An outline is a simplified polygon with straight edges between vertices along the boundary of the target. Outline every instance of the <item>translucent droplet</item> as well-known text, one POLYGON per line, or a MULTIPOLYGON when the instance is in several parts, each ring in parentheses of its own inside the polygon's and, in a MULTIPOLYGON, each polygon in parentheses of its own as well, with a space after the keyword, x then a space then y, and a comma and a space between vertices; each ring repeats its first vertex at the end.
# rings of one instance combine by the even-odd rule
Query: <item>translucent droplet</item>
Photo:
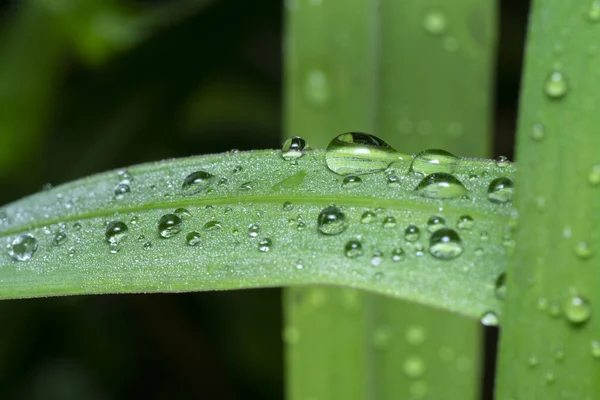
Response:
POLYGON ((392 251, 392 261, 398 262, 404 260, 405 256, 405 253, 403 249, 401 248, 394 248, 392 251))
POLYGON ((568 321, 574 324, 581 324, 587 322, 590 318, 592 314, 592 309, 591 305, 588 300, 581 296, 571 296, 565 303, 563 307, 564 314, 568 321))
POLYGON ((184 180, 181 189, 183 195, 192 195, 197 194, 207 189, 214 180, 214 176, 208 172, 202 171, 196 171, 189 174, 184 180))
POLYGON ((433 216, 428 219, 427 224, 427 230, 432 233, 444 227, 446 223, 445 219, 439 216, 433 216))
POLYGON ((191 216, 191 213, 185 208, 179 208, 175 209, 174 213, 182 218, 189 217, 191 216))
POLYGON ((534 125, 532 130, 531 132, 531 136, 534 140, 539 141, 543 140, 545 137, 545 130, 543 125, 538 123, 534 125))
POLYGON ((239 187, 239 190, 246 191, 248 191, 252 189, 254 184, 254 182, 250 181, 242 183, 239 187))
POLYGON ((346 176, 342 181, 342 187, 347 188, 353 188, 358 186, 362 183, 362 179, 360 177, 356 176, 346 176))
POLYGON ((384 170, 393 162, 404 158, 404 155, 397 152, 385 142, 375 136, 364 133, 354 132, 340 134, 330 142, 327 148, 325 157, 328 168, 335 173, 342 175, 357 174, 357 175, 378 172, 384 170))
POLYGON ((115 197, 115 198, 120 199, 121 199, 127 194, 131 192, 130 187, 128 184, 124 183, 120 182, 122 183, 117 184, 114 191, 115 197))
POLYGON ((63 231, 59 231, 55 233, 52 239, 52 245, 55 246, 59 246, 65 243, 68 237, 67 237, 66 233, 62 232, 63 231))
POLYGON ((600 0, 593 0, 591 4, 589 9, 587 13, 587 19, 591 22, 596 22, 600 21, 600 0))
POLYGON ((554 358, 558 361, 562 361, 564 359, 565 355, 564 349, 560 347, 556 347, 558 348, 555 348, 553 354, 554 354, 554 358))
POLYGON ((397 225, 396 220, 395 218, 391 216, 388 216, 384 218, 382 225, 385 228, 393 228, 397 225))
POLYGON ((584 259, 590 259, 593 254, 592 250, 590 246, 587 242, 583 241, 580 241, 575 245, 574 250, 575 253, 579 258, 584 259))
POLYGON ((166 238, 170 238, 174 236, 180 232, 182 228, 183 223, 180 217, 174 214, 166 214, 161 217, 158 222, 158 232, 161 237, 166 238))
POLYGON ((251 224, 248 228, 248 235, 251 237, 257 237, 259 232, 260 228, 258 224, 251 224))
POLYGON ((458 229, 465 230, 469 230, 473 228, 474 224, 474 220, 471 216, 467 215, 464 215, 460 216, 457 222, 457 225, 458 229))
POLYGON ((390 187, 396 187, 400 186, 400 180, 398 176, 394 175, 389 175, 387 178, 387 185, 390 187))
POLYGON ((382 350, 386 349, 389 345, 392 336, 392 332, 390 327, 386 325, 387 326, 382 326, 378 327, 374 330, 372 342, 374 348, 378 350, 382 350))
POLYGON ((346 218, 343 212, 338 208, 334 206, 331 206, 324 209, 319 213, 317 223, 317 227, 319 232, 325 235, 336 235, 341 233, 346 230, 347 226, 346 218))
POLYGON ((532 354, 529 354, 527 362, 530 368, 534 368, 538 366, 539 364, 539 359, 535 354, 531 353, 532 354))
POLYGON ((424 343, 426 339, 426 334, 425 330, 422 326, 418 325, 410 325, 405 332, 405 338, 407 342, 411 345, 416 346, 420 345, 424 343))
POLYGON ((411 242, 416 242, 420 237, 420 229, 415 225, 410 224, 412 225, 407 226, 404 232, 404 237, 406 241, 411 242))
POLYGON ((600 341, 598 340, 593 340, 591 343, 591 351, 592 357, 599 359, 600 359, 600 341))
POLYGON ((296 160, 302 157, 305 153, 306 145, 306 141, 300 137, 296 136, 286 139, 283 143, 281 149, 281 155, 284 160, 289 161, 296 160))
POLYGON ((403 368, 404 372, 408 378, 413 379, 419 378, 424 374, 426 370, 426 366, 424 360, 420 357, 416 356, 412 356, 406 358, 403 364, 403 368))
POLYGON ((505 300, 506 294, 506 273, 501 273, 497 278, 495 282, 495 293, 496 297, 500 300, 505 300))
POLYGON ((507 157, 503 156, 499 156, 496 160, 495 162, 497 167, 502 168, 504 168, 510 165, 511 164, 507 157))
POLYGON ((485 326, 496 326, 500 323, 499 322, 497 315, 493 312, 489 311, 491 312, 486 312, 481 318, 480 322, 485 326))
POLYGON ((588 182, 593 185, 595 185, 595 186, 600 184, 600 164, 597 164, 592 167, 588 175, 588 182))
POLYGON ((554 372, 552 370, 548 370, 545 374, 545 378, 547 383, 550 384, 554 383, 556 381, 556 377, 554 372))
POLYGON ((457 178, 452 175, 445 173, 434 173, 427 176, 419 183, 415 189, 421 196, 438 199, 449 199, 458 198, 468 193, 467 189, 463 185, 457 178))
POLYGON ((371 261, 371 265, 376 266, 376 267, 380 265, 383 260, 383 253, 379 251, 375 251, 372 255, 371 258, 370 263, 371 261))
POLYGON ((409 171, 423 175, 427 175, 438 172, 449 173, 453 172, 459 162, 459 158, 452 154, 442 149, 428 149, 417 154, 413 159, 409 171))
POLYGON ((463 251, 463 247, 462 242, 457 232, 450 228, 441 228, 432 233, 430 239, 429 251, 435 258, 449 260, 458 257, 463 251))
POLYGON ((294 208, 292 203, 288 201, 287 201, 283 203, 283 210, 286 211, 290 211, 294 208))
POLYGON ((203 229, 203 230, 208 231, 217 231, 221 229, 222 227, 222 225, 220 221, 212 220, 204 224, 203 229))
POLYGON ((553 71, 549 76, 546 81, 544 90, 546 94, 550 97, 554 99, 562 98, 568 91, 568 85, 565 77, 562 72, 557 71, 553 71))
POLYGON ((501 177, 493 180, 488 187, 488 200, 494 203, 506 203, 512 201, 513 193, 513 181, 510 179, 505 177, 501 177))
POLYGON ((272 244, 272 240, 269 238, 263 238, 258 241, 258 247, 259 251, 264 252, 268 252, 271 250, 272 244))
POLYGON ((324 71, 317 69, 309 70, 306 76, 304 90, 307 100, 313 105, 317 107, 324 107, 329 102, 331 95, 331 91, 329 79, 324 71))
POLYGON ((121 243, 128 235, 129 231, 127 225, 121 221, 111 221, 107 226, 105 232, 105 238, 108 243, 117 245, 121 243))
POLYGON ((447 27, 447 23, 446 16, 442 12, 437 10, 433 10, 426 14, 423 23, 423 29, 430 34, 435 35, 439 35, 445 32, 447 27))
POLYGON ((200 233, 196 231, 191 231, 193 232, 189 232, 186 236, 186 244, 190 246, 199 246, 201 243, 201 237, 200 233))
POLYGON ((235 174, 239 173, 243 171, 243 167, 240 165, 238 165, 231 171, 235 174))
POLYGON ((374 222, 376 219, 376 215, 374 212, 370 211, 366 211, 362 214, 361 219, 361 223, 366 224, 368 224, 374 222))
POLYGON ((21 234, 20 236, 16 237, 8 247, 8 253, 14 260, 19 261, 26 261, 32 258, 38 247, 38 241, 33 235, 29 234, 21 234))

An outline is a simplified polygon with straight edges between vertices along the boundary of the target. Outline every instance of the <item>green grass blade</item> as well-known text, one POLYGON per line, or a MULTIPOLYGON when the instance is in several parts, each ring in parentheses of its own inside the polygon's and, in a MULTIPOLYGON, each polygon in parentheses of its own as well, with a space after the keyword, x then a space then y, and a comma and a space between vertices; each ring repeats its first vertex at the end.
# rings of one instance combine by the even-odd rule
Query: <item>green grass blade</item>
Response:
POLYGON ((516 253, 508 272, 507 296, 501 340, 497 399, 600 399, 600 324, 599 313, 600 251, 600 156, 600 136, 597 132, 600 119, 594 105, 598 99, 600 60, 597 56, 597 39, 600 32, 600 9, 597 2, 551 2, 534 0, 527 50, 518 137, 517 156, 520 166, 516 184, 516 205, 519 215, 516 253))

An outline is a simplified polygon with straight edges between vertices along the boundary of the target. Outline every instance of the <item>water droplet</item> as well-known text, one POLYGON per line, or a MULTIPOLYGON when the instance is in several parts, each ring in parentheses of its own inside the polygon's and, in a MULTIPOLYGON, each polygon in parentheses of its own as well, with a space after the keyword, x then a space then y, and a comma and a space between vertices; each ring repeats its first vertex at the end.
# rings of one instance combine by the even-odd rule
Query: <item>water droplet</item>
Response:
POLYGON ((258 247, 259 251, 264 252, 268 252, 271 250, 272 244, 272 240, 269 238, 263 238, 258 241, 258 247))
POLYGON ((307 99, 310 103, 317 107, 324 107, 329 102, 331 95, 331 91, 329 79, 324 71, 317 69, 311 69, 306 75, 304 91, 307 99))
POLYGON ((445 219, 439 216, 433 216, 428 219, 427 224, 427 230, 432 233, 444 227, 446 223, 445 219))
POLYGON ((590 246, 587 242, 583 241, 579 241, 575 246, 574 251, 577 256, 582 259, 589 259, 592 255, 593 254, 592 250, 590 246))
POLYGON ((283 210, 286 211, 290 211, 294 208, 292 203, 288 201, 287 201, 283 203, 283 210))
POLYGON ((564 359, 565 355, 564 349, 560 347, 558 347, 554 349, 554 357, 557 361, 561 361, 564 359))
POLYGON ((376 219, 376 215, 374 212, 370 211, 366 211, 362 214, 361 218, 361 222, 364 224, 368 224, 374 222, 376 219))
POLYGON ((572 296, 564 303, 563 310, 567 320, 573 324, 581 324, 587 322, 591 316, 592 312, 591 305, 588 300, 581 296, 572 296))
POLYGON ((597 164, 592 167, 589 173, 588 178, 589 183, 593 185, 599 185, 600 183, 600 164, 597 164))
POLYGON ((457 51, 459 48, 459 43, 458 41, 455 37, 449 36, 443 39, 443 46, 446 51, 451 52, 457 51))
POLYGON ((430 240, 429 252, 436 258, 449 260, 458 257, 463 251, 463 247, 462 242, 458 234, 455 230, 448 228, 441 228, 432 233, 430 240))
POLYGON ((251 224, 248 228, 248 233, 250 237, 257 237, 259 232, 260 228, 258 224, 251 224))
POLYGON ((398 176, 394 175, 389 175, 387 178, 387 185, 390 187, 396 187, 400 186, 400 180, 398 176))
POLYGON ((593 0, 591 4, 589 9, 587 13, 587 19, 591 22, 596 22, 600 21, 600 0, 593 0))
POLYGON ((426 366, 424 361, 421 357, 415 356, 410 356, 412 357, 407 357, 403 364, 403 368, 404 372, 408 378, 413 379, 419 378, 424 374, 426 370, 426 366))
POLYGON ((495 284, 495 296, 500 300, 505 300, 506 294, 506 273, 502 272, 497 278, 495 284))
POLYGON ((388 217, 385 217, 382 224, 383 228, 393 228, 397 225, 396 220, 395 218, 391 216, 386 216, 388 217))
POLYGON ((317 227, 319 232, 325 235, 336 235, 341 233, 346 230, 347 226, 346 218, 343 212, 338 208, 334 206, 331 206, 324 209, 319 213, 317 221, 317 227))
POLYGON ((128 184, 124 183, 120 182, 122 183, 117 184, 114 191, 115 197, 117 199, 121 199, 127 194, 131 192, 130 187, 128 184))
POLYGON ((504 168, 510 165, 511 163, 506 156, 499 156, 496 160, 495 162, 497 167, 502 168, 504 168))
POLYGON ((530 368, 534 368, 538 366, 539 364, 539 360, 537 356, 535 354, 531 353, 532 354, 529 354, 527 362, 530 368))
POLYGON ((72 229, 74 231, 80 231, 82 227, 83 226, 79 223, 77 222, 73 224, 72 229))
POLYGON ((384 350, 389 346, 392 335, 391 327, 387 326, 380 326, 375 329, 373 333, 373 340, 372 338, 373 347, 378 350, 384 350))
POLYGON ((401 248, 396 248, 392 250, 392 260, 396 262, 404 260, 405 256, 405 253, 403 249, 401 248))
POLYGON ((203 229, 203 230, 208 231, 217 231, 221 229, 222 227, 220 221, 212 220, 204 224, 203 229))
POLYGON ((240 165, 238 165, 231 171, 235 174, 239 173, 243 171, 243 167, 240 165))
POLYGON ((488 194, 487 196, 489 200, 494 203, 506 203, 512 201, 513 193, 513 181, 510 179, 505 177, 501 177, 493 180, 488 187, 488 194))
POLYGON ((424 247, 422 243, 415 243, 414 246, 414 252, 415 256, 420 257, 424 255, 425 254, 424 249, 424 247))
POLYGON ((114 245, 118 245, 125 240, 128 235, 129 231, 127 225, 121 221, 111 221, 107 226, 105 232, 105 238, 108 243, 114 245))
POLYGON ((555 301, 555 302, 550 303, 549 307, 548 308, 548 312, 551 317, 555 318, 561 315, 561 307, 560 303, 555 301))
POLYGON ((254 184, 254 182, 250 181, 242 183, 239 187, 239 190, 246 191, 248 191, 252 189, 254 184))
POLYGON ((357 176, 348 176, 343 179, 342 183, 342 187, 349 188, 355 187, 359 186, 362 182, 361 178, 357 176))
POLYGON ((175 209, 174 213, 182 218, 187 217, 191 217, 191 213, 185 208, 179 208, 175 209))
POLYGON ((144 250, 148 250, 152 248, 153 246, 152 242, 148 241, 146 241, 145 243, 144 241, 143 248, 144 250))
POLYGON ((436 10, 432 10, 426 14, 423 23, 423 27, 425 31, 432 35, 439 35, 445 32, 447 27, 447 23, 446 16, 440 11, 436 10))
POLYGON ((480 322, 485 326, 496 326, 500 323, 499 322, 497 315, 493 312, 489 311, 491 312, 486 312, 481 318, 480 322))
POLYGON ((301 270, 304 268, 304 261, 301 259, 297 259, 294 263, 296 269, 301 270))
POLYGON ((568 90, 568 85, 565 77, 562 72, 557 71, 553 71, 549 76, 545 84, 545 91, 548 96, 554 99, 563 98, 561 97, 565 96, 568 90))
POLYGON ((8 253, 14 260, 19 261, 26 261, 32 258, 38 247, 38 241, 33 235, 29 234, 22 234, 13 240, 11 244, 8 247, 8 253))
POLYGON ((378 172, 384 170, 393 162, 404 158, 404 155, 397 152, 385 142, 375 136, 364 133, 354 132, 340 134, 330 142, 327 148, 325 157, 328 168, 332 171, 340 175, 358 174, 356 175, 378 172))
POLYGON ((422 326, 418 325, 410 325, 405 332, 405 338, 407 342, 411 345, 416 346, 423 344, 425 342, 426 336, 425 330, 422 326))
POLYGON ((59 231, 55 233, 52 239, 52 245, 55 246, 59 246, 65 243, 67 239, 67 234, 61 231, 59 231))
POLYGON ((537 309, 540 311, 544 311, 548 309, 549 303, 547 298, 541 297, 537 299, 537 309))
POLYGON ((296 136, 286 139, 283 143, 281 149, 281 155, 284 160, 289 161, 296 160, 300 158, 305 154, 306 150, 306 141, 300 137, 296 136))
POLYGON ((182 228, 182 221, 180 217, 174 214, 166 214, 161 217, 158 222, 158 232, 161 237, 166 238, 170 238, 174 236, 180 232, 182 228))
POLYGON ((545 374, 545 378, 547 383, 550 384, 554 383, 556 379, 554 372, 552 370, 548 370, 545 374))
POLYGON ((545 130, 543 125, 538 123, 534 125, 532 130, 531 132, 531 136, 534 140, 539 141, 543 140, 545 137, 545 130))
MULTIPOLYGON (((376 267, 380 265, 383 260, 383 253, 379 251, 375 251, 372 255, 370 261, 371 265, 376 266, 376 267)), ((381 275, 378 277, 376 273, 376 278, 380 278, 384 276, 383 275, 382 273, 377 273, 381 275)))
POLYGON ((600 341, 598 340, 593 340, 591 343, 591 353, 594 358, 600 359, 600 341))
POLYGON ((186 244, 190 246, 199 246, 201 243, 201 237, 200 233, 196 231, 191 231, 193 232, 189 232, 186 236, 186 244))
POLYGON ((207 189, 210 185, 214 179, 213 175, 207 172, 203 171, 196 171, 189 174, 184 180, 181 188, 182 194, 187 196, 197 194, 207 189))
POLYGON ((434 173, 427 176, 419 183, 415 189, 421 196, 438 199, 451 199, 460 197, 468 193, 468 191, 458 179, 452 175, 445 173, 434 173))
POLYGON ((459 158, 452 154, 442 149, 429 149, 419 152, 413 159, 410 167, 410 171, 422 175, 427 175, 438 172, 451 173, 455 169, 459 162, 459 158))
POLYGON ((347 257, 350 258, 354 258, 358 257, 363 254, 362 246, 361 242, 358 240, 351 240, 346 243, 346 244, 344 248, 344 252, 347 257))
POLYGON ((412 225, 407 226, 404 232, 404 237, 406 241, 411 242, 416 242, 420 237, 420 229, 415 225, 410 224, 412 225))
POLYGON ((472 217, 468 215, 463 215, 459 217, 457 224, 458 229, 464 230, 468 230, 472 229, 474 225, 474 221, 472 217))

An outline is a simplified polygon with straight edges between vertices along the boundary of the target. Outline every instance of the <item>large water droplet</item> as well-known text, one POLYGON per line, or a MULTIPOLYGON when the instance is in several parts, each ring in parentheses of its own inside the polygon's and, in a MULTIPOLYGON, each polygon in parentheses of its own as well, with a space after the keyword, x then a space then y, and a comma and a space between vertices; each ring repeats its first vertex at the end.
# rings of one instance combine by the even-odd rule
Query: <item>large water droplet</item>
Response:
POLYGON ((271 250, 272 244, 272 240, 269 238, 263 238, 258 241, 258 247, 259 251, 264 252, 268 252, 271 250))
POLYGON ((19 261, 26 261, 32 258, 38 247, 38 241, 33 235, 29 234, 22 234, 13 240, 11 244, 8 247, 8 253, 14 260, 19 261))
POLYGON ((502 168, 504 168, 510 165, 511 163, 506 156, 499 156, 496 160, 495 162, 497 167, 502 168))
POLYGON ((329 102, 331 95, 331 91, 330 82, 326 74, 322 70, 316 69, 312 69, 306 74, 304 91, 307 99, 311 104, 317 107, 323 107, 329 102))
POLYGON ((403 155, 397 152, 385 142, 375 136, 364 133, 354 132, 340 134, 330 142, 327 148, 325 157, 328 168, 332 171, 341 175, 374 173, 385 170, 391 163, 404 158, 403 155))
POLYGON ((438 172, 450 173, 454 171, 459 162, 459 158, 452 154, 442 149, 428 149, 419 153, 414 157, 410 167, 410 171, 418 174, 427 175, 438 172))
POLYGON ((107 226, 105 232, 105 238, 108 243, 112 245, 119 245, 128 235, 129 231, 127 225, 121 221, 111 221, 107 226))
POLYGON ((491 312, 487 312, 481 317, 480 322, 485 326, 496 326, 500 323, 499 322, 497 315, 493 312, 489 311, 491 312))
POLYGON ((442 12, 437 10, 434 10, 427 13, 424 18, 423 23, 423 27, 425 31, 432 35, 439 35, 445 32, 447 25, 447 21, 446 17, 442 12))
POLYGON ((444 227, 446 223, 445 219, 439 216, 433 216, 428 219, 427 224, 427 230, 432 233, 444 227))
POLYGON ((158 222, 158 232, 161 237, 166 238, 170 238, 174 236, 180 232, 182 228, 182 221, 180 217, 174 214, 166 214, 161 217, 158 222))
POLYGON ((549 76, 545 84, 544 90, 548 96, 554 99, 562 98, 568 91, 568 85, 565 77, 562 72, 554 71, 549 76))
POLYGON ((189 232, 186 236, 186 244, 190 246, 199 246, 201 243, 201 237, 200 233, 196 231, 191 231, 193 232, 189 232))
POLYGON ((420 237, 420 229, 415 225, 411 224, 405 228, 404 235, 405 240, 409 242, 416 242, 420 237))
POLYGON ((581 296, 571 296, 564 304, 563 309, 565 316, 570 323, 575 324, 580 324, 584 323, 590 319, 592 313, 592 309, 591 305, 588 300, 581 296))
POLYGON ((184 180, 181 189, 183 195, 193 195, 201 192, 207 189, 210 185, 214 179, 213 175, 207 172, 203 171, 196 171, 189 174, 184 180))
POLYGON ((281 149, 281 155, 284 160, 288 161, 297 160, 305 154, 306 145, 306 141, 300 137, 296 136, 286 139, 283 143, 281 149))
POLYGON ((513 193, 513 181, 510 179, 505 177, 501 177, 493 180, 490 184, 488 188, 488 194, 487 196, 490 201, 494 203, 506 203, 512 201, 513 193))
POLYGON ((433 173, 422 179, 415 189, 421 196, 438 199, 451 199, 460 197, 467 194, 467 190, 457 178, 447 173, 433 173))
POLYGON ((374 222, 376 219, 376 215, 374 212, 370 211, 366 211, 362 214, 361 219, 361 223, 366 224, 368 224, 374 222))
POLYGON ((347 226, 346 218, 343 212, 338 208, 334 206, 331 206, 324 209, 319 213, 317 223, 317 227, 319 232, 325 235, 336 235, 341 233, 346 230, 347 226))
POLYGON ((441 228, 432 233, 430 239, 429 252, 436 258, 449 260, 458 257, 463 251, 463 247, 462 242, 457 232, 449 228, 441 228))

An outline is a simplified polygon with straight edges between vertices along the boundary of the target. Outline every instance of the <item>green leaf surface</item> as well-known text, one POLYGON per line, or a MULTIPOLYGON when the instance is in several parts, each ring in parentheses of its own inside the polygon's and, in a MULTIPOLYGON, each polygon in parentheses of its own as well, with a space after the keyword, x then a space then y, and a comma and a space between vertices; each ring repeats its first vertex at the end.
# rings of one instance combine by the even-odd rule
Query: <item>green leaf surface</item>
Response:
POLYGON ((502 243, 511 206, 492 203, 487 199, 487 186, 494 177, 514 174, 513 166, 501 168, 491 161, 463 160, 455 174, 469 190, 469 197, 447 200, 438 200, 420 196, 414 189, 422 178, 408 171, 410 161, 395 164, 389 171, 401 176, 401 186, 389 186, 386 173, 364 175, 362 184, 352 188, 342 186, 342 178, 326 169, 323 151, 314 151, 295 162, 285 162, 277 151, 257 151, 205 156, 148 164, 94 176, 37 194, 6 206, 3 210, 6 216, 0 233, 8 247, 21 234, 32 234, 38 242, 38 248, 29 261, 14 261, 7 251, 2 253, 0 273, 2 298, 84 293, 182 291, 307 284, 314 283, 352 286, 428 304, 476 317, 485 311, 499 309, 493 293, 493 281, 502 270, 507 251, 502 243), (453 260, 440 260, 430 255, 427 221, 433 214, 441 216, 454 228, 461 215, 468 214, 475 220, 475 228, 468 230, 459 230, 464 246, 462 255, 453 260), (318 212, 333 203, 341 208, 346 217, 347 229, 338 235, 322 235, 317 229, 318 212), (167 240, 159 235, 158 221, 162 216, 183 207, 192 215, 183 217, 182 231, 167 240), (200 169, 213 175, 204 192, 189 196, 182 194, 182 184, 187 175, 200 169), (107 223, 120 220, 128 226, 127 238, 111 252, 105 237, 107 223), (345 256, 344 244, 353 239, 361 241, 365 253, 353 259, 345 256), (416 224, 422 233, 416 243, 405 240, 404 229, 410 224, 416 224), (200 242, 197 247, 186 244, 186 235, 193 231, 199 232, 200 242), (126 180, 131 191, 117 197, 114 189, 126 180), (372 223, 361 223, 361 216, 366 210, 377 214, 372 223), (392 250, 401 247, 405 254, 401 261, 391 260, 392 250), (381 249, 386 256, 374 262, 370 256, 374 249, 381 249), (386 217, 394 217, 396 224, 385 229, 383 222, 386 217), (258 224, 257 237, 249 234, 249 226, 258 224), (58 233, 65 233, 66 239, 57 238, 58 233))

